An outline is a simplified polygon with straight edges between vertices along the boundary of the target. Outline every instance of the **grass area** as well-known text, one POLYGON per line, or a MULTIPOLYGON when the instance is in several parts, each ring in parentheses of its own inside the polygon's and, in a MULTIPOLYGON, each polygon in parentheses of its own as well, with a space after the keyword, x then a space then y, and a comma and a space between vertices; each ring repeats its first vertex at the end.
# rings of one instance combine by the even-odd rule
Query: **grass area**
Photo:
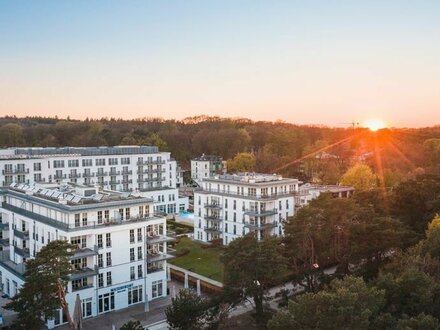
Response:
POLYGON ((175 232, 177 235, 187 233, 192 233, 194 230, 195 229, 191 226, 181 223, 179 223, 174 220, 167 220, 167 230, 169 230, 175 232))
POLYGON ((169 261, 175 265, 221 282, 223 278, 223 265, 220 261, 220 256, 222 252, 222 247, 216 247, 202 248, 204 246, 186 237, 182 237, 175 246, 177 254, 190 250, 189 253, 173 259, 169 261))

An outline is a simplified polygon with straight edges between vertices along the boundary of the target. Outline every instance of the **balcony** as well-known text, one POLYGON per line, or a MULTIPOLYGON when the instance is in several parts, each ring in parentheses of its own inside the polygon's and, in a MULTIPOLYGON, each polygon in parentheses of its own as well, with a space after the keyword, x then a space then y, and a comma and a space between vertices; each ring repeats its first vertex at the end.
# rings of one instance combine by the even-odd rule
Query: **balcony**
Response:
POLYGON ((70 173, 69 176, 69 178, 80 178, 81 176, 81 174, 79 173, 70 173))
POLYGON ((71 280, 75 280, 90 277, 95 276, 98 274, 98 270, 97 269, 93 269, 87 267, 80 269, 76 269, 70 274, 69 279, 71 280))
POLYGON ((116 180, 112 181, 105 181, 104 184, 107 185, 116 185, 121 183, 121 181, 119 180, 116 180))
POLYGON ((147 234, 147 244, 154 244, 159 243, 170 242, 175 241, 175 238, 169 236, 161 235, 153 235, 147 234))
POLYGON ((137 174, 141 174, 158 173, 165 173, 166 170, 164 168, 162 169, 151 169, 139 170, 138 169, 137 174))
POLYGON ((96 244, 93 249, 87 248, 78 248, 78 249, 74 251, 74 253, 71 257, 71 259, 83 258, 98 255, 98 247, 96 244))
POLYGON ((131 179, 122 179, 121 182, 123 184, 132 184, 133 180, 131 179))
POLYGON ((166 271, 165 270, 164 266, 147 266, 147 273, 149 274, 162 271, 166 271))
POLYGON ((147 160, 143 161, 139 161, 136 163, 138 166, 147 165, 164 164, 165 164, 165 160, 147 160))
POLYGON ((159 177, 156 177, 152 178, 138 178, 138 182, 149 182, 164 181, 165 179, 166 178, 159 177))
POLYGON ((108 172, 97 172, 96 175, 98 177, 108 176, 108 172))
POLYGON ((9 223, 0 223, 0 230, 9 230, 9 223))
POLYGON ((148 263, 151 263, 155 262, 168 260, 173 258, 176 257, 172 255, 167 253, 160 252, 148 251, 147 255, 147 259, 148 263))
POLYGON ((270 194, 256 194, 258 195, 250 194, 239 194, 235 192, 220 189, 210 189, 196 188, 194 192, 201 194, 214 194, 224 196, 228 196, 242 198, 252 200, 277 200, 278 198, 285 197, 296 196, 300 193, 297 191, 292 191, 288 192, 288 191, 280 193, 274 194, 268 195, 270 194))
POLYGON ((9 238, 4 238, 0 239, 0 245, 4 247, 8 247, 10 245, 10 241, 9 238))
POLYGON ((82 177, 83 175, 83 178, 91 177, 94 177, 96 175, 93 173, 83 173, 82 177))
POLYGON ((222 209, 222 205, 221 205, 218 203, 205 203, 204 206, 205 208, 218 209, 222 209))
POLYGON ((278 212, 276 208, 272 209, 246 209, 244 213, 247 215, 255 217, 263 217, 277 214, 278 212))
POLYGON ((219 222, 224 220, 219 216, 213 215, 206 215, 205 214, 204 219, 212 221, 216 221, 219 222))
POLYGON ((245 222, 244 227, 246 227, 252 230, 270 229, 278 226, 278 222, 262 223, 258 224, 258 222, 245 222))
POLYGON ((16 169, 6 170, 2 170, 2 174, 5 175, 23 174, 29 174, 29 169, 21 168, 14 168, 16 169))
POLYGON ((131 170, 123 170, 122 173, 122 175, 132 175, 133 171, 131 170))
POLYGON ((72 291, 74 292, 87 289, 93 288, 93 284, 86 284, 88 285, 83 285, 75 287, 72 286, 72 291))
POLYGON ((14 234, 17 238, 18 237, 23 240, 29 240, 29 231, 20 231, 16 229, 14 229, 14 234))
POLYGON ((57 180, 66 179, 67 177, 67 175, 65 174, 59 175, 55 174, 53 178, 55 179, 53 180, 57 180))
POLYGON ((218 227, 213 226, 211 227, 205 226, 204 229, 206 232, 218 233, 222 233, 222 229, 218 227))
POLYGON ((30 252, 29 248, 20 248, 16 246, 14 246, 15 253, 16 253, 21 256, 25 258, 29 258, 30 256, 30 252))
POLYGON ((119 171, 110 171, 109 174, 111 176, 120 175, 121 172, 119 171))

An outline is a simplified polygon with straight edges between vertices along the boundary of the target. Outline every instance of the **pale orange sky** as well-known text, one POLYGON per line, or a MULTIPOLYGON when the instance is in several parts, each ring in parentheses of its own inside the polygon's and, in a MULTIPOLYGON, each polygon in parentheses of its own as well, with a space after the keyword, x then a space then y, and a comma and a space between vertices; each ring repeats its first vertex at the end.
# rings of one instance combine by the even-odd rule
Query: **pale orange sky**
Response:
POLYGON ((75 5, 50 1, 32 2, 5 1, 0 4, 0 45, 0 115, 26 116, 31 115, 69 117, 78 119, 108 117, 137 118, 142 117, 183 118, 202 114, 226 117, 245 117, 255 120, 281 120, 301 124, 322 124, 332 126, 347 126, 350 121, 363 122, 370 118, 379 118, 396 127, 416 127, 440 124, 440 24, 434 13, 440 12, 440 2, 426 1, 411 4, 401 1, 373 1, 365 4, 342 1, 336 6, 320 0, 306 4, 297 4, 274 1, 265 3, 225 1, 222 5, 193 1, 171 5, 147 1, 143 3, 113 3, 79 1, 75 5))

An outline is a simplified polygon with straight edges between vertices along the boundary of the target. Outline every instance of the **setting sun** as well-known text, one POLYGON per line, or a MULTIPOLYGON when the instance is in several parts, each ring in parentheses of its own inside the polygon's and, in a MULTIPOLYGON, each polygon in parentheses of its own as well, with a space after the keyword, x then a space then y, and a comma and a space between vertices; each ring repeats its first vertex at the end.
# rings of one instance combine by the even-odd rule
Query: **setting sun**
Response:
POLYGON ((379 119, 370 119, 364 122, 364 127, 365 127, 374 132, 384 128, 387 126, 384 121, 383 121, 379 119))

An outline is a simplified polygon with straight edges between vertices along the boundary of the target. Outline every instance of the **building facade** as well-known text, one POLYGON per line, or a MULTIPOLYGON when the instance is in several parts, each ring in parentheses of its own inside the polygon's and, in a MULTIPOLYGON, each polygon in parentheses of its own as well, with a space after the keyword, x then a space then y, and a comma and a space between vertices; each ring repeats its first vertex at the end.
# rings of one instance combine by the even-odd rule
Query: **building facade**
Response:
MULTIPOLYGON (((13 184, 1 192, 0 222, 2 251, 0 251, 0 282, 4 293, 10 297, 14 296, 23 284, 26 260, 35 257, 42 247, 54 240, 66 240, 77 246, 71 259, 73 270, 68 282, 66 298, 72 315, 76 297, 78 293, 82 303, 83 318, 88 318, 167 295, 167 287, 166 263, 172 256, 167 253, 167 242, 171 240, 166 231, 166 219, 154 215, 152 198, 108 191, 102 191, 95 187, 72 184, 64 185, 46 184, 31 186, 24 184, 13 184)), ((60 309, 54 319, 48 322, 49 329, 62 324, 68 321, 60 309)))
POLYGON ((307 183, 299 186, 299 194, 295 198, 295 204, 297 208, 307 206, 310 202, 310 201, 318 197, 323 193, 329 193, 335 198, 347 198, 351 196, 354 192, 354 188, 349 186, 329 185, 320 185, 307 183))
POLYGON ((259 240, 269 235, 279 236, 283 234, 283 222, 289 217, 294 215, 295 209, 295 196, 298 192, 299 180, 284 178, 278 175, 250 173, 240 173, 232 175, 221 175, 203 180, 201 188, 196 190, 194 194, 194 239, 206 242, 219 239, 226 245, 234 239, 253 231, 259 240))
POLYGON ((114 146, 116 147, 56 148, 13 148, 0 150, 0 186, 8 186, 12 183, 21 183, 31 185, 35 183, 54 183, 69 182, 87 185, 98 185, 105 189, 128 192, 133 191, 154 199, 156 212, 171 213, 177 213, 179 206, 179 197, 177 187, 180 175, 177 169, 176 161, 171 158, 169 152, 159 152, 158 147, 152 146, 114 146))
POLYGON ((202 180, 210 178, 216 175, 226 173, 226 162, 221 158, 223 157, 202 154, 202 156, 196 158, 191 161, 191 176, 192 180, 196 182, 197 184, 201 185, 202 180))

